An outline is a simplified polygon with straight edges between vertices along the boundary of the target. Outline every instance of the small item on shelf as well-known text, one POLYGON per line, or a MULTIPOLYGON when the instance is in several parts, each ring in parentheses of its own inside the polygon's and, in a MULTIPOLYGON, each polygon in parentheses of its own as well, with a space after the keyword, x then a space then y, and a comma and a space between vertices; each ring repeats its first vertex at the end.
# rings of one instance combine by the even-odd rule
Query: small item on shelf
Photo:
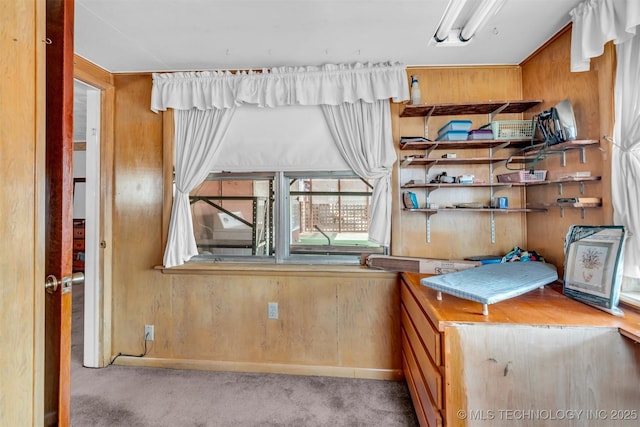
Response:
POLYGON ((530 170, 520 170, 522 171, 511 172, 513 173, 499 174, 497 176, 498 182, 502 183, 515 182, 535 182, 544 181, 546 178, 547 170, 533 170, 532 174, 530 170))
POLYGON ((493 138, 493 132, 489 129, 477 129, 475 130, 471 130, 468 134, 468 139, 471 140, 492 140, 493 138))
POLYGON ((464 175, 458 176, 456 181, 461 184, 473 184, 474 182, 474 175, 471 175, 468 174, 464 175))
POLYGON ((602 201, 600 197, 569 197, 567 198, 558 198, 557 201, 558 204, 572 204, 570 205, 579 204, 577 205, 586 204, 595 204, 600 205, 602 201))
POLYGON ((468 134, 472 126, 472 122, 469 120, 451 120, 444 126, 438 130, 438 135, 441 136, 450 131, 463 131, 468 134))
POLYGON ((482 263, 480 264, 491 264, 500 263, 502 260, 502 256, 498 255, 479 255, 477 256, 472 256, 464 258, 465 260, 474 261, 478 261, 482 263))
POLYGON ((589 171, 582 171, 578 172, 573 172, 572 174, 564 175, 558 178, 563 179, 570 180, 574 179, 587 178, 591 177, 591 172, 589 171))
POLYGON ((493 121, 491 124, 492 131, 494 139, 499 140, 522 139, 529 139, 533 138, 536 126, 534 121, 530 120, 507 120, 503 121, 493 121))
POLYGON ((415 143, 426 142, 433 142, 429 139, 424 137, 416 136, 409 136, 405 137, 401 137, 400 140, 400 145, 413 142, 415 143))
POLYGON ((482 203, 478 202, 467 202, 465 203, 459 203, 454 206, 457 208, 463 208, 480 209, 484 207, 482 203))
POLYGON ((458 156, 454 153, 446 153, 441 156, 441 158, 455 158, 458 156))
POLYGON ((508 207, 508 198, 506 197, 497 197, 490 200, 490 207, 492 208, 507 209, 508 207))
POLYGON ((417 209, 418 207, 418 202, 415 193, 408 191, 407 191, 403 193, 403 203, 405 208, 412 209, 417 209))
POLYGON ((412 75, 411 78, 411 90, 410 92, 411 104, 416 105, 422 104, 421 103, 421 92, 419 87, 418 80, 416 75, 412 75))
POLYGON ((431 182, 434 183, 454 183, 455 181, 455 177, 449 176, 448 176, 446 172, 442 172, 441 174, 436 176, 431 182))
POLYGON ((436 139, 436 141, 462 141, 467 140, 468 136, 468 132, 466 131, 462 131, 458 130, 458 131, 451 130, 439 135, 436 139))

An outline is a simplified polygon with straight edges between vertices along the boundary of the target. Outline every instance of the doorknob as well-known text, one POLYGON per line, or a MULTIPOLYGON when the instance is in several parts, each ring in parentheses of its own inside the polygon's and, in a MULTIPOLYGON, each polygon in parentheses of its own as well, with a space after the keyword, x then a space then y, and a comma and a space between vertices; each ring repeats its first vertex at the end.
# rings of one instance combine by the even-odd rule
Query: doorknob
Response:
POLYGON ((61 293, 64 294, 70 292, 73 284, 80 284, 84 282, 84 274, 80 272, 76 272, 69 276, 63 277, 60 281, 53 275, 48 276, 45 282, 45 288, 49 294, 53 294, 57 290, 58 286, 61 286, 61 293))

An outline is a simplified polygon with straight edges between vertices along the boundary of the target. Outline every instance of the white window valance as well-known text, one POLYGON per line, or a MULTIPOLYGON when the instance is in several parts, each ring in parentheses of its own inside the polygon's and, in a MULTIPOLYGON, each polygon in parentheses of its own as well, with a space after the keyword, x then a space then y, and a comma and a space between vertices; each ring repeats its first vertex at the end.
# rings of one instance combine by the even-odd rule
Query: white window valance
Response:
POLYGON ((336 105, 361 101, 372 103, 379 100, 391 99, 395 102, 400 102, 410 99, 405 66, 397 63, 357 64, 328 64, 320 66, 290 67, 280 67, 256 71, 241 71, 237 72, 221 71, 154 73, 151 101, 151 109, 156 112, 172 108, 177 110, 200 109, 228 109, 245 103, 266 107, 273 107, 291 105, 336 105))
POLYGON ((634 36, 640 23, 640 0, 586 0, 570 12, 573 24, 571 50, 571 72, 589 71, 590 65, 590 59, 601 55, 604 51, 604 45, 611 40, 617 45, 625 42, 634 36))

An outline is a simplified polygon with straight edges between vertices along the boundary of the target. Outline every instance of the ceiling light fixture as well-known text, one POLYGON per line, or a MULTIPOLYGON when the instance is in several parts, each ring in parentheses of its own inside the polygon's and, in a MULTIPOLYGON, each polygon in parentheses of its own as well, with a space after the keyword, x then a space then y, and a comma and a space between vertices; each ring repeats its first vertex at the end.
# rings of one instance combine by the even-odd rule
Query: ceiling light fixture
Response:
POLYGON ((445 11, 439 24, 436 32, 434 35, 434 39, 437 43, 441 43, 448 39, 450 35, 453 28, 454 23, 460 14, 467 0, 450 0, 446 10, 445 11))
POLYGON ((484 0, 478 7, 470 17, 466 24, 463 27, 460 32, 459 37, 460 41, 464 42, 468 42, 475 34, 486 22, 490 17, 494 16, 504 3, 505 0, 484 0))
POLYGON ((455 22, 461 14, 467 0, 450 0, 433 38, 437 46, 463 46, 467 44, 476 33, 486 22, 491 16, 495 15, 502 5, 504 4, 505 0, 483 0, 470 15, 466 23, 460 28, 454 28, 455 22))

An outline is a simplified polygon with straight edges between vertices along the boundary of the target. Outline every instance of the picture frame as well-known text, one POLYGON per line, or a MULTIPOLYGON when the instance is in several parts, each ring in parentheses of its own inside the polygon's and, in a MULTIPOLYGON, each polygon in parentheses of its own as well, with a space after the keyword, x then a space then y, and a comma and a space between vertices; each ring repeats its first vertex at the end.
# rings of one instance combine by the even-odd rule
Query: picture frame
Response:
POLYGON ((625 231, 623 226, 588 226, 574 225, 570 227, 565 242, 565 263, 563 287, 563 293, 569 297, 616 315, 623 315, 622 311, 618 307, 622 275, 622 266, 625 231))

